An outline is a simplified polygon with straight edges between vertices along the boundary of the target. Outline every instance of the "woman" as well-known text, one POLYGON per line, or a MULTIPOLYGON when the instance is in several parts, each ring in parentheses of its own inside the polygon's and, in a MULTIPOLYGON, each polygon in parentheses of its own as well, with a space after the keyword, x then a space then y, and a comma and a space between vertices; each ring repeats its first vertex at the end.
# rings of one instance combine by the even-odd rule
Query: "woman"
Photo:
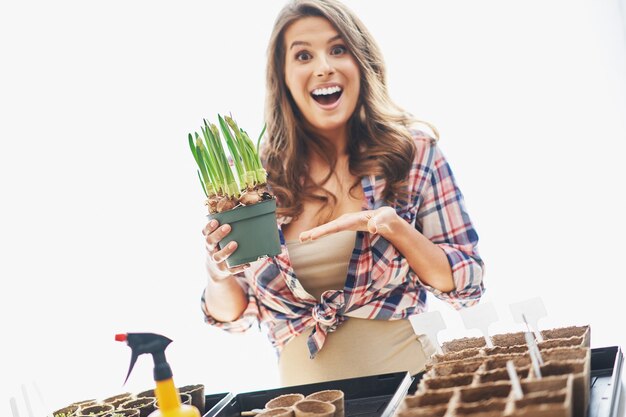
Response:
POLYGON ((425 338, 416 336, 406 317, 425 311, 427 291, 459 308, 477 303, 483 291, 482 278, 483 265, 476 248, 478 237, 472 226, 452 174, 434 139, 411 127, 416 122, 389 99, 385 79, 385 69, 379 49, 366 28, 352 12, 336 0, 297 0, 289 2, 278 15, 268 50, 266 115, 267 139, 263 153, 271 189, 277 197, 282 254, 229 270, 225 261, 236 249, 236 242, 219 251, 216 245, 231 229, 214 221, 205 227, 209 281, 201 303, 208 323, 233 331, 244 331, 257 320, 268 327, 269 338, 279 354, 279 373, 284 386, 399 371, 420 372, 433 349, 425 338))

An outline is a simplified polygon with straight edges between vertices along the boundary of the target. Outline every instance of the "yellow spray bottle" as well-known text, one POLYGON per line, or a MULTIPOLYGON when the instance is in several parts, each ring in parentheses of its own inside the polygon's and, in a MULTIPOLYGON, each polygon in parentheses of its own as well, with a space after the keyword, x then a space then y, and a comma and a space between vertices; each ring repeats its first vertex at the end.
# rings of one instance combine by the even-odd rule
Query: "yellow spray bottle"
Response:
POLYGON ((154 379, 156 383, 155 393, 157 398, 158 409, 152 412, 148 417, 200 417, 200 411, 194 406, 181 403, 179 393, 173 382, 173 375, 170 367, 165 358, 165 350, 172 340, 162 335, 151 333, 127 333, 125 334, 118 334, 114 337, 116 341, 125 341, 132 351, 131 362, 125 382, 127 381, 139 355, 146 353, 152 354, 154 362, 154 379))

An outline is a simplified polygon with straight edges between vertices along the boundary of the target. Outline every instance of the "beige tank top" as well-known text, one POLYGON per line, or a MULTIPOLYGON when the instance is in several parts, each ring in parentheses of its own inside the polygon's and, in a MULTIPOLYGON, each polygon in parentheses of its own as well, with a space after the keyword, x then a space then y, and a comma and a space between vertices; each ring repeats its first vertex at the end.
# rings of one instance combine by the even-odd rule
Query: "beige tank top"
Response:
MULTIPOLYGON (((423 370, 427 358, 434 353, 434 348, 426 336, 417 336, 408 320, 373 320, 349 318, 333 332, 329 333, 324 345, 314 359, 310 359, 306 341, 312 328, 290 340, 282 350, 279 360, 279 373, 282 385, 287 386, 402 371, 407 371, 413 375, 423 370)), ((296 275, 305 290, 319 300, 325 290, 340 290, 344 288, 350 258, 355 245, 356 232, 347 231, 326 236, 312 242, 287 241, 289 256, 296 275)))

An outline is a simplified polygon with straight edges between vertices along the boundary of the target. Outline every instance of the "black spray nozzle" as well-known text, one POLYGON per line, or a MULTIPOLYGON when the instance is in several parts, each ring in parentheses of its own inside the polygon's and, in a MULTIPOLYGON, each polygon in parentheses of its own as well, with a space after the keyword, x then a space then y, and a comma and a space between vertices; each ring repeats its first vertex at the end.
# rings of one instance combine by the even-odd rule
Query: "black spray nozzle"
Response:
POLYGON ((124 334, 118 334, 114 337, 116 341, 125 341, 132 351, 130 365, 124 384, 128 380, 138 356, 142 354, 148 353, 152 355, 154 362, 154 381, 161 381, 172 377, 171 369, 165 358, 165 350, 172 340, 162 335, 151 333, 128 333, 124 334))

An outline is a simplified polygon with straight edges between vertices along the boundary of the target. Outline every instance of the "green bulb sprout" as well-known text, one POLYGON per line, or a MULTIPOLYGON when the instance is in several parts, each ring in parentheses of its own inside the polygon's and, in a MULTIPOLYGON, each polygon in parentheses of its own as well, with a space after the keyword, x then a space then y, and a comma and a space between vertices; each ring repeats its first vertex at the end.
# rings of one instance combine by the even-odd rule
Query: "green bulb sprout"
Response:
POLYGON ((204 119, 201 128, 202 136, 196 132, 188 135, 189 146, 198 167, 197 173, 204 193, 207 198, 206 204, 210 214, 223 212, 241 206, 251 205, 274 197, 267 190, 267 174, 261 163, 258 150, 260 141, 265 131, 265 125, 255 145, 246 132, 240 128, 232 117, 218 115, 218 126, 204 119), (222 145, 226 142, 226 148, 222 145))

